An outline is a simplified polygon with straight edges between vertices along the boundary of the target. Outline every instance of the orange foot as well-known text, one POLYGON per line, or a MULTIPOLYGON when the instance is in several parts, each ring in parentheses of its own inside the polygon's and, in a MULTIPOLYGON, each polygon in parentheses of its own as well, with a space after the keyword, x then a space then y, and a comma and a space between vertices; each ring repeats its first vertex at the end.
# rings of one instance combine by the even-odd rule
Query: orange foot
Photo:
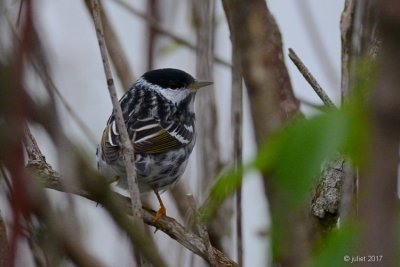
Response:
POLYGON ((164 216, 166 216, 166 210, 164 206, 161 206, 159 210, 157 212, 153 220, 153 223, 159 222, 157 221, 159 220, 164 216))
POLYGON ((166 216, 166 209, 159 194, 158 190, 154 189, 154 191, 159 202, 160 206, 160 207, 155 216, 153 220, 153 223, 155 223, 159 220, 164 216, 166 216))

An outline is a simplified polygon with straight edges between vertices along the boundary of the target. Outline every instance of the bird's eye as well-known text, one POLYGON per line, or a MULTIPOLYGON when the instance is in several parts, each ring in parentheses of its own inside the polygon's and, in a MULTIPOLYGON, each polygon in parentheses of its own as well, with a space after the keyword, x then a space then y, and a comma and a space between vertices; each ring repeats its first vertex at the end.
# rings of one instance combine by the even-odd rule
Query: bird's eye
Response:
POLYGON ((169 80, 168 83, 168 88, 173 89, 177 89, 182 87, 183 86, 182 83, 179 82, 174 80, 169 80))

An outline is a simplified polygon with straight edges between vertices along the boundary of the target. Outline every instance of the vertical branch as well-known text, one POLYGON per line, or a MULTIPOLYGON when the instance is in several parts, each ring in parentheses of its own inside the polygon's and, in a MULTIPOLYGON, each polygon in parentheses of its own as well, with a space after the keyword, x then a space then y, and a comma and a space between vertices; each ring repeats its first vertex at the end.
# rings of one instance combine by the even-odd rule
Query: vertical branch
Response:
MULTIPOLYGON (((291 118, 299 113, 299 105, 294 96, 287 70, 283 60, 282 42, 277 24, 268 9, 265 1, 261 0, 242 1, 238 0, 224 0, 223 3, 225 12, 228 18, 229 25, 232 41, 237 47, 240 53, 242 70, 249 97, 252 116, 254 124, 256 141, 259 147, 278 129, 283 125, 284 121, 291 118)), ((274 263, 279 263, 283 266, 299 266, 307 259, 309 251, 305 228, 305 212, 299 211, 293 212, 289 215, 286 211, 291 208, 285 199, 285 192, 281 192, 277 186, 277 182, 273 177, 264 175, 264 185, 272 215, 274 263)))
MULTIPOLYGON (((134 149, 129 137, 123 117, 121 107, 118 101, 113 78, 112 76, 110 63, 108 59, 107 51, 101 20, 101 12, 98 0, 91 0, 91 4, 94 24, 96 29, 96 33, 99 44, 100 51, 103 62, 104 70, 106 76, 108 88, 113 107, 113 112, 117 124, 117 128, 120 134, 120 144, 122 149, 123 157, 126 168, 127 177, 134 220, 134 224, 142 231, 144 231, 144 224, 142 220, 142 212, 141 208, 142 206, 135 168, 134 149)), ((147 263, 141 255, 140 260, 140 266, 146 266, 147 263)))
MULTIPOLYGON (((232 46, 232 71, 231 69, 232 77, 232 93, 231 108, 233 131, 233 160, 236 170, 239 170, 239 168, 242 163, 242 132, 243 108, 242 73, 240 57, 240 53, 235 43, 232 46)), ((238 188, 236 195, 236 220, 237 242, 237 247, 238 265, 243 267, 243 235, 242 231, 243 227, 242 222, 242 184, 238 188)))
MULTIPOLYGON (((359 74, 360 68, 360 62, 366 59, 371 62, 375 62, 379 53, 381 44, 381 39, 379 31, 379 22, 377 9, 375 0, 356 1, 354 0, 346 0, 344 9, 341 16, 340 26, 342 46, 342 77, 341 86, 342 102, 345 102, 348 97, 353 94, 358 92, 354 92, 354 88, 360 80, 359 74)), ((349 164, 345 164, 345 174, 341 204, 341 220, 354 216, 358 213, 359 185, 362 185, 358 170, 352 170, 349 164)), ((371 81, 372 77, 362 77, 364 85, 371 81)))
MULTIPOLYGON (((201 196, 217 175, 221 169, 220 156, 220 148, 218 140, 218 122, 216 102, 214 87, 201 91, 197 94, 196 108, 196 112, 198 124, 197 129, 197 146, 196 146, 198 161, 198 177, 200 181, 201 196)), ((193 1, 193 10, 195 22, 197 39, 196 70, 196 77, 200 80, 213 81, 213 76, 214 63, 213 59, 214 49, 213 43, 214 39, 214 6, 215 2, 211 0, 193 1)), ((210 237, 214 245, 221 249, 220 241, 223 234, 226 233, 227 226, 226 222, 228 215, 221 209, 218 217, 209 225, 210 237)))
MULTIPOLYGON (((214 87, 201 91, 197 95, 198 134, 197 147, 200 158, 200 164, 199 168, 201 171, 200 177, 202 182, 202 189, 205 189, 218 172, 220 163, 219 152, 218 138, 216 126, 218 125, 217 120, 217 115, 214 87)), ((212 80, 213 76, 213 62, 212 58, 213 52, 213 36, 214 32, 213 23, 213 0, 207 0, 203 1, 194 1, 194 11, 197 34, 197 41, 196 76, 199 80, 212 80)))
POLYGON ((106 76, 108 89, 113 106, 113 113, 114 113, 120 135, 120 140, 124 156, 129 185, 129 190, 131 194, 131 198, 134 217, 135 217, 139 220, 142 218, 140 194, 138 187, 134 164, 134 152, 132 144, 130 141, 124 121, 121 108, 117 98, 116 90, 114 85, 114 81, 112 76, 110 63, 108 59, 106 44, 105 43, 100 14, 101 14, 100 7, 98 0, 91 0, 93 19, 95 25, 97 38, 98 39, 101 56, 103 61, 104 71, 106 76))
POLYGON ((352 47, 353 25, 354 22, 355 0, 346 0, 344 9, 341 15, 340 25, 341 39, 341 44, 342 48, 341 55, 341 90, 342 100, 349 95, 350 85, 350 67, 352 47))
POLYGON ((376 58, 380 50, 381 45, 382 41, 381 40, 379 23, 380 23, 379 17, 379 13, 377 11, 377 0, 365 0, 363 1, 356 1, 355 6, 355 10, 353 26, 353 40, 355 40, 352 45, 351 55, 353 60, 357 57, 367 56, 373 59, 376 58))
MULTIPOLYGON (((353 71, 351 70, 354 63, 354 47, 353 43, 354 35, 354 27, 356 0, 346 0, 344 8, 341 15, 340 25, 341 41, 341 97, 342 103, 345 102, 350 95, 353 71)), ((352 170, 348 162, 344 162, 343 169, 343 182, 340 209, 339 213, 342 221, 345 221, 350 216, 356 214, 357 182, 356 172, 352 170)))
POLYGON ((383 255, 381 266, 398 266, 398 250, 399 246, 398 231, 398 198, 396 192, 398 176, 400 130, 400 92, 399 88, 400 80, 398 73, 400 66, 400 54, 399 50, 400 44, 400 2, 395 0, 376 1, 379 29, 382 39, 381 53, 379 57, 380 62, 377 83, 373 88, 371 100, 372 137, 371 158, 369 166, 360 180, 360 218, 363 226, 361 236, 360 250, 363 255, 383 255))

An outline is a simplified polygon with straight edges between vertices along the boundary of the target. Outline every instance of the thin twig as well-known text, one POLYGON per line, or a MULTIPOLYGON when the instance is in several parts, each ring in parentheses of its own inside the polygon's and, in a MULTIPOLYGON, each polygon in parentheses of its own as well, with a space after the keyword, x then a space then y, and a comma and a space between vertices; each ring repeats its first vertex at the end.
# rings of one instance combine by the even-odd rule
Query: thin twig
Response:
POLYGON ((336 108, 336 107, 332 101, 322 88, 308 69, 294 51, 293 49, 289 48, 289 56, 292 61, 296 66, 305 79, 307 80, 316 93, 327 107, 336 108))
MULTIPOLYGON (((118 100, 111 71, 111 68, 107 53, 106 43, 104 38, 104 34, 101 19, 101 8, 98 0, 91 0, 91 4, 94 24, 96 29, 96 34, 98 41, 101 55, 109 92, 113 106, 113 112, 119 134, 119 145, 121 146, 126 170, 126 175, 128 182, 129 190, 131 198, 130 198, 132 206, 133 218, 135 223, 138 227, 140 232, 144 234, 144 225, 142 219, 142 206, 136 173, 135 166, 134 150, 133 145, 129 137, 123 117, 122 110, 118 100)), ((147 266, 148 262, 141 255, 138 264, 141 266, 147 266)))
MULTIPOLYGON (((123 1, 119 0, 114 0, 114 2, 118 4, 122 7, 127 11, 140 18, 147 22, 152 28, 161 34, 162 34, 172 39, 177 43, 183 45, 192 50, 195 51, 197 50, 197 46, 193 44, 185 39, 172 32, 168 29, 160 24, 158 21, 153 18, 148 16, 144 13, 136 9, 129 4, 123 1)), ((220 58, 216 55, 214 55, 213 59, 214 57, 215 62, 227 67, 230 67, 231 64, 225 60, 220 58)))
POLYGON ((25 132, 23 141, 26 149, 29 161, 40 161, 45 162, 45 158, 38 146, 36 141, 30 131, 30 130, 26 124, 25 127, 24 132, 25 132))
POLYGON ((304 105, 320 111, 325 111, 325 106, 323 105, 316 104, 310 101, 300 97, 297 97, 297 99, 298 99, 300 103, 304 105))
POLYGON ((110 63, 107 54, 107 50, 102 27, 100 5, 98 0, 91 0, 93 19, 95 25, 97 38, 98 39, 101 56, 103 61, 103 65, 107 81, 107 84, 113 106, 113 111, 118 130, 120 134, 120 144, 122 148, 123 156, 125 163, 127 176, 131 197, 133 212, 134 216, 139 220, 142 216, 141 208, 142 206, 137 181, 134 164, 134 150, 127 131, 124 121, 121 107, 117 98, 116 90, 114 85, 114 81, 112 76, 110 63))

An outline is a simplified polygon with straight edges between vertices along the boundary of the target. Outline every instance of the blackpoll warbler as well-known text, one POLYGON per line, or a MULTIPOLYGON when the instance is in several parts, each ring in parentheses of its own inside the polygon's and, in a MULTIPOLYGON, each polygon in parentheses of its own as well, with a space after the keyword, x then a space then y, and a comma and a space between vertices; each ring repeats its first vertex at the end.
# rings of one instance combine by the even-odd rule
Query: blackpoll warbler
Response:
MULTIPOLYGON (((133 86, 126 92, 120 100, 123 116, 128 132, 129 137, 134 145, 135 157, 135 165, 140 193, 154 190, 161 207, 154 218, 155 222, 167 213, 160 197, 159 193, 176 183, 185 170, 190 154, 194 146, 196 137, 195 125, 194 100, 197 90, 213 83, 196 81, 192 76, 182 70, 170 69, 158 69, 147 72, 135 82, 133 86)), ((96 153, 99 171, 105 176, 118 177, 118 185, 124 188, 128 188, 125 166, 119 142, 119 134, 113 113, 109 119, 96 153)))

